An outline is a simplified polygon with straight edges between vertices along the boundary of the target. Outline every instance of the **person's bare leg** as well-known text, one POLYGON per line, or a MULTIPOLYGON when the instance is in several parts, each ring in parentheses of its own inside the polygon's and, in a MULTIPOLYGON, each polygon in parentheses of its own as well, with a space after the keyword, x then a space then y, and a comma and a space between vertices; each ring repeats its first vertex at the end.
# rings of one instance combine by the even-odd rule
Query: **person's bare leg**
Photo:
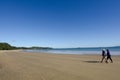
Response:
POLYGON ((113 61, 111 57, 109 58, 111 61, 112 64, 113 62, 113 61))
POLYGON ((102 57, 101 63, 102 63, 105 57, 102 57))
POLYGON ((108 58, 109 60, 108 56, 105 62, 108 63, 108 58))

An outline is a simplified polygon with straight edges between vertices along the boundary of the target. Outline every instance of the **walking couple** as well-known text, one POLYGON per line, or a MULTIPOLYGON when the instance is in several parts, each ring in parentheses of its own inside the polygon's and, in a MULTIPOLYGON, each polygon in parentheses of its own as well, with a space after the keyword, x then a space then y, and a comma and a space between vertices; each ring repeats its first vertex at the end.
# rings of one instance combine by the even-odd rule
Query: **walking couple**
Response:
POLYGON ((107 49, 105 50, 104 48, 102 51, 102 57, 101 64, 105 58, 105 62, 108 63, 108 59, 110 59, 111 63, 113 63, 113 61, 111 57, 110 51, 107 49))

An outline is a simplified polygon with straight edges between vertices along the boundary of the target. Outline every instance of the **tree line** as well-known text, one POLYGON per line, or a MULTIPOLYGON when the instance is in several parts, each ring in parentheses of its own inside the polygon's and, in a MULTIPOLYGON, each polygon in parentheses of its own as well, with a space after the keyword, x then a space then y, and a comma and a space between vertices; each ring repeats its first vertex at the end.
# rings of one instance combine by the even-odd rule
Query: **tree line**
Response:
POLYGON ((21 49, 53 49, 49 47, 21 47, 11 46, 10 44, 6 43, 0 43, 0 50, 8 50, 21 49))

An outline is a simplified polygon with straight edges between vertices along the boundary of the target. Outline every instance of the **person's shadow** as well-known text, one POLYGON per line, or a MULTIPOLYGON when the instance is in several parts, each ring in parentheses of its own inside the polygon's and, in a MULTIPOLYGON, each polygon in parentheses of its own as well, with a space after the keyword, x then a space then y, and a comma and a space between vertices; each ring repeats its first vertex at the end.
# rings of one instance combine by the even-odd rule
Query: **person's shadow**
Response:
POLYGON ((100 63, 100 61, 84 61, 82 62, 91 63, 100 63))

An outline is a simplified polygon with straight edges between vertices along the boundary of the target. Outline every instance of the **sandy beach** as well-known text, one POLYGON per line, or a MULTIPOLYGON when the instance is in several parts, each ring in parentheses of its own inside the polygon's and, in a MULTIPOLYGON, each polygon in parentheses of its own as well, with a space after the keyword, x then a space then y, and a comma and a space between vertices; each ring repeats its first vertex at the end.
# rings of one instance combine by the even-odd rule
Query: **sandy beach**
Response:
POLYGON ((107 63, 100 63, 101 57, 100 55, 85 55, 61 54, 57 54, 39 53, 33 53, 18 51, 0 51, 0 80, 119 80, 120 78, 120 56, 112 56, 112 58, 114 62, 106 64, 107 63))

